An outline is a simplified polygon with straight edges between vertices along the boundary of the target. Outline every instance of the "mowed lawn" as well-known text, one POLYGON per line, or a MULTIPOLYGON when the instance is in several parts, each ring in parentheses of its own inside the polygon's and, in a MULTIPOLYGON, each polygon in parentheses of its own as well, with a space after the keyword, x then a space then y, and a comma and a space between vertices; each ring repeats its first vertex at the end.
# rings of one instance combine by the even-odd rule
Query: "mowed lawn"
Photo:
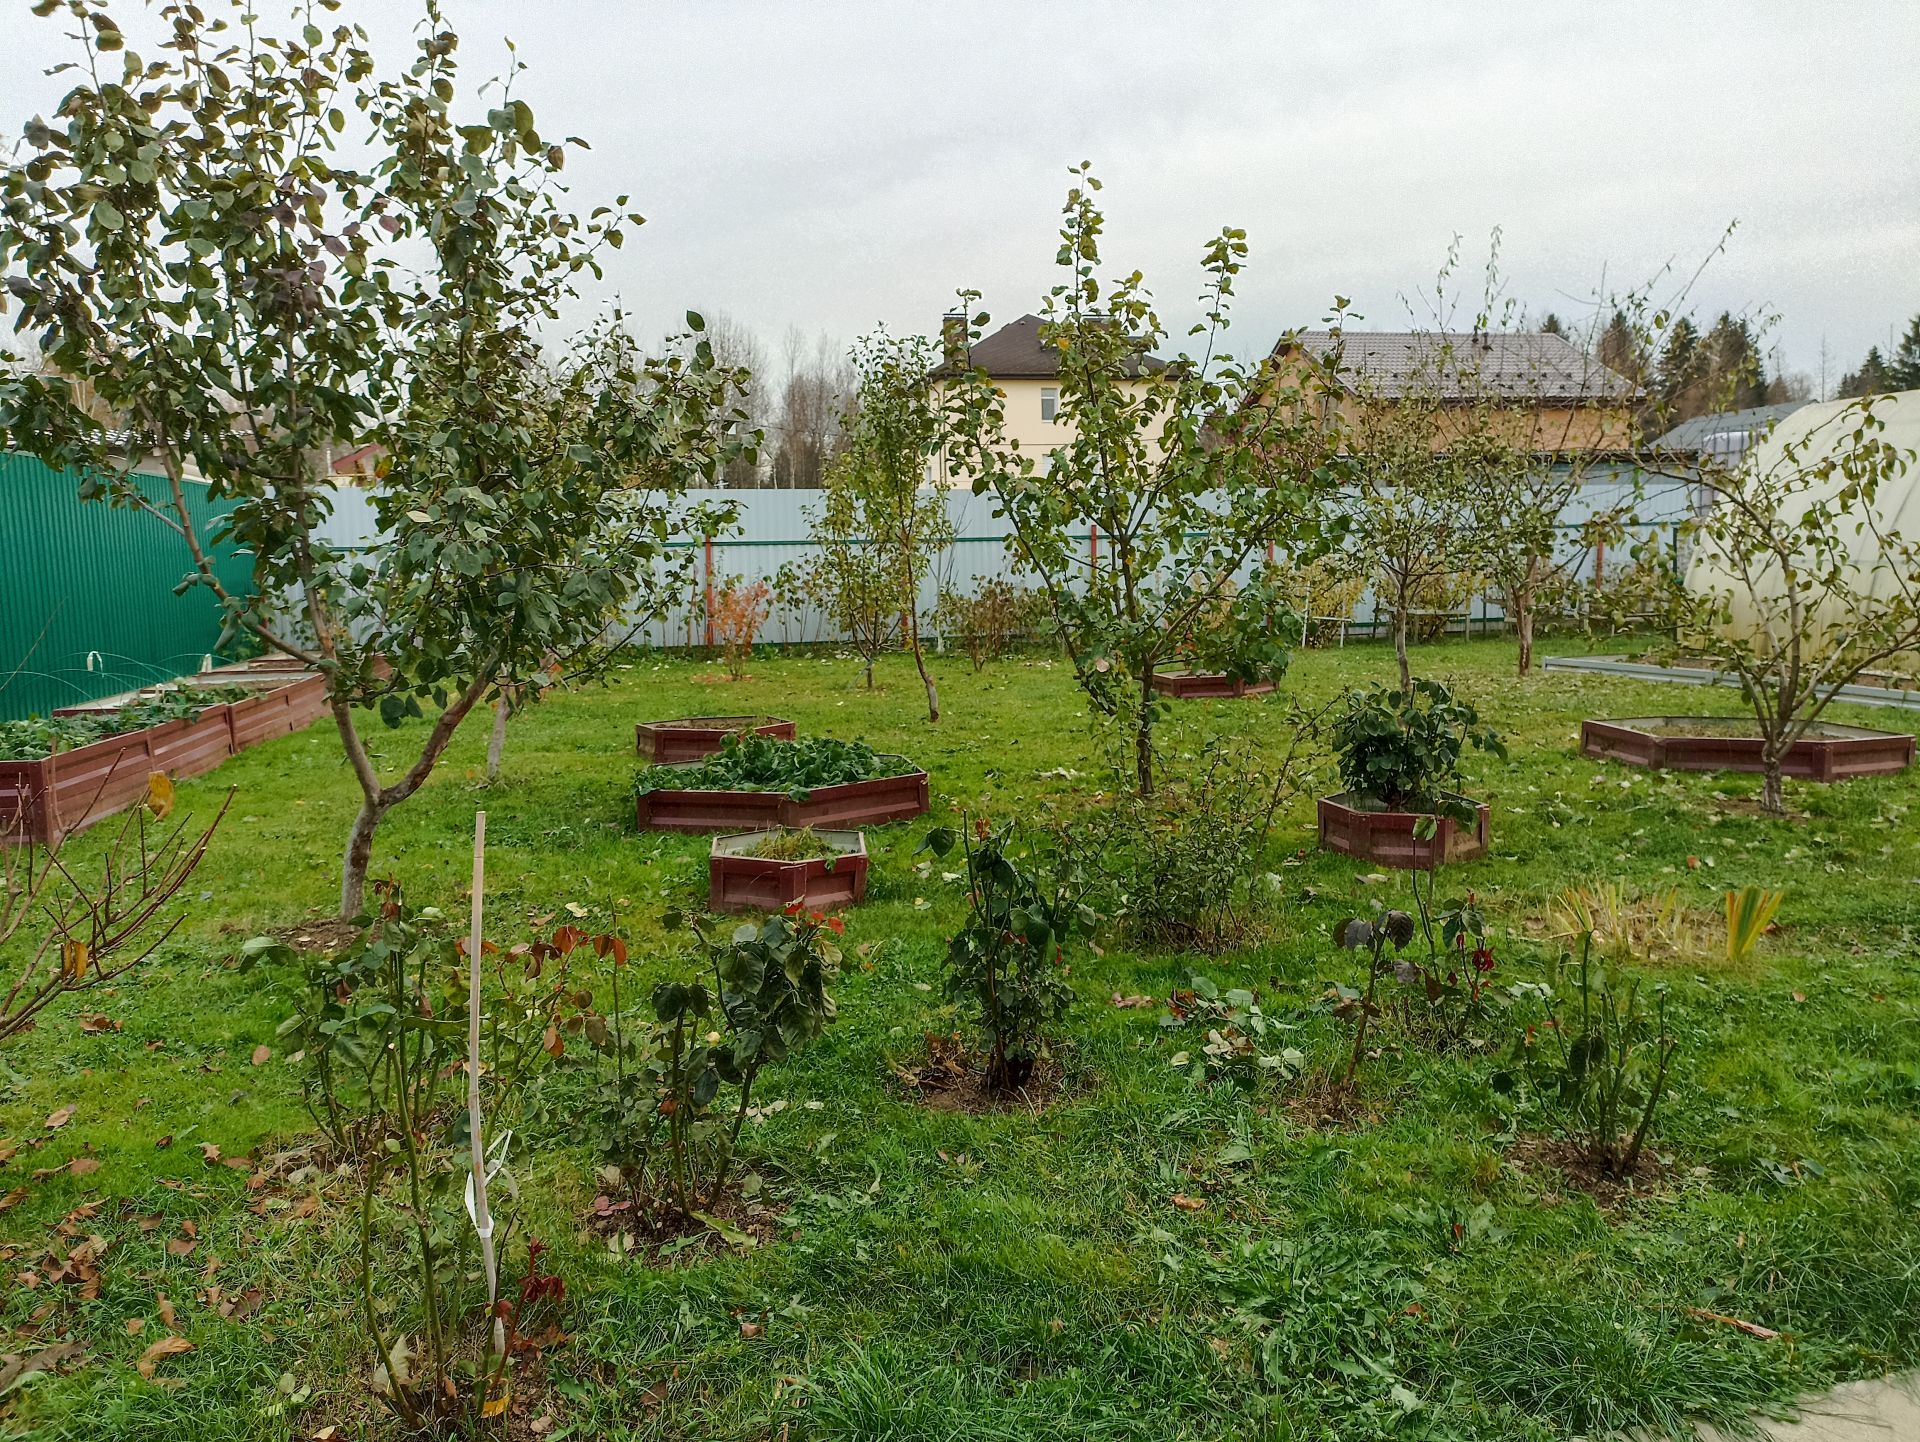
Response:
MULTIPOLYGON (((1406 905, 1406 881, 1313 849, 1311 802, 1303 798, 1271 839, 1272 926, 1261 943, 1214 959, 1143 951, 1114 933, 1077 959, 1060 1055, 1071 1085, 1052 1107, 979 1116, 928 1110, 898 1080, 955 1021, 940 992, 943 944, 964 911, 958 889, 913 854, 928 825, 958 809, 1033 818, 1102 784, 1069 668, 1031 655, 972 674, 960 659, 938 660, 945 719, 930 728, 910 663, 890 659, 868 693, 848 659, 761 656, 738 684, 707 661, 636 659, 607 685, 556 694, 514 723, 501 784, 478 785, 485 720, 469 725, 440 774, 382 828, 375 863, 423 902, 463 910, 474 808, 489 811, 489 937, 511 944, 570 903, 628 932, 645 978, 677 964, 659 914, 704 900, 706 842, 632 830, 633 723, 688 714, 764 712, 917 759, 932 775, 934 817, 874 832, 871 900, 849 916, 839 1018, 821 1042, 763 1079, 757 1100, 789 1104, 745 1134, 751 1162, 783 1214, 778 1238, 747 1253, 687 1249, 668 1266, 622 1257, 584 1229, 597 1161, 555 1115, 517 1140, 518 1212, 566 1278, 565 1343, 546 1352, 539 1436, 689 1438, 1562 1438, 1780 1405, 1802 1390, 1920 1360, 1920 776, 1789 787, 1790 820, 1755 815, 1756 778, 1650 774, 1578 756, 1583 716, 1739 710, 1737 695, 1552 673, 1514 680, 1510 645, 1475 641, 1421 649, 1418 670, 1451 681, 1509 738, 1510 758, 1471 757, 1469 789, 1493 806, 1493 855, 1443 873, 1441 898, 1474 887, 1490 917, 1503 984, 1546 975, 1549 899, 1568 884, 1618 881, 1631 896, 1677 887, 1707 945, 1646 967, 1666 987, 1682 1048, 1656 1147, 1669 1163, 1650 1195, 1604 1211, 1552 1174, 1513 1166, 1508 1145, 1555 1122, 1492 1094, 1504 1024, 1484 1027, 1486 1048, 1434 1057, 1387 1029, 1365 1076, 1367 1119, 1336 1129, 1290 1114, 1286 1089, 1197 1088, 1168 1058, 1195 1040, 1113 995, 1165 997, 1193 972, 1257 991, 1316 1073, 1335 1065, 1347 1034, 1324 994, 1358 972, 1329 942, 1333 922, 1379 898, 1406 905), (1723 960, 1721 896, 1747 883, 1785 889, 1780 928, 1746 964, 1723 960), (1762 1341, 1714 1316, 1782 1332, 1762 1341)), ((301 1438, 378 1432, 354 1290, 352 1184, 323 1177, 249 1183, 312 1132, 275 1028, 295 1004, 297 968, 235 966, 240 941, 330 910, 355 790, 324 723, 180 787, 197 814, 234 786, 232 811, 186 900, 187 920, 149 970, 57 1010, 0 1059, 6 1353, 71 1337, 85 1350, 7 1394, 8 1427, 50 1437, 301 1438), (194 1349, 136 1370, 168 1313, 194 1349), (78 1245, 91 1275, 51 1276, 78 1245)), ((1358 645, 1300 656, 1285 690, 1313 699, 1392 673, 1388 649, 1358 645)), ((1281 703, 1185 702, 1169 737, 1176 750, 1248 728, 1280 738, 1281 703)), ((425 723, 390 732, 367 730, 395 768, 425 723)), ((1847 707, 1835 720, 1900 726, 1908 714, 1847 707)))

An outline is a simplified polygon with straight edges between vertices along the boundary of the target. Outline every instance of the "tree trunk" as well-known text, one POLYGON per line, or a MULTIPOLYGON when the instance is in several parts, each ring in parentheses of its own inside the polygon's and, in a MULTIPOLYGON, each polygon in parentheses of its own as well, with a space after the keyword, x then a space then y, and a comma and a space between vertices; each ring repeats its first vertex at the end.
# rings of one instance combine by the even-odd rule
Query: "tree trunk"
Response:
POLYGON ((486 764, 486 778, 489 784, 497 782, 500 775, 510 713, 511 709, 507 690, 503 685, 496 701, 486 764))
POLYGON ((926 691, 930 724, 937 724, 940 720, 937 687, 926 665, 917 624, 917 610, 908 613, 908 628, 910 645, 918 672, 926 691))
POLYGON ((386 808, 372 798, 366 798, 363 803, 350 831, 343 864, 340 915, 341 920, 350 920, 360 915, 364 908, 365 883, 371 859, 375 832, 386 808))
POLYGON ((1514 613, 1519 648, 1518 659, 1518 675, 1525 678, 1531 674, 1533 659, 1533 635, 1534 619, 1530 601, 1516 598, 1514 613))
POLYGON ((1766 813, 1777 816, 1785 814, 1782 774, 1782 759, 1772 753, 1770 748, 1764 759, 1765 768, 1761 798, 1761 807, 1766 813))
POLYGON ((1405 692, 1411 689, 1411 673, 1408 649, 1408 627, 1409 619, 1407 609, 1403 606, 1396 609, 1394 615, 1394 643, 1401 691, 1405 692))
POLYGON ((1143 798, 1152 796, 1154 792, 1154 779, 1152 734, 1153 682, 1154 668, 1150 662, 1142 671, 1140 707, 1136 722, 1135 747, 1136 774, 1138 793, 1143 798))

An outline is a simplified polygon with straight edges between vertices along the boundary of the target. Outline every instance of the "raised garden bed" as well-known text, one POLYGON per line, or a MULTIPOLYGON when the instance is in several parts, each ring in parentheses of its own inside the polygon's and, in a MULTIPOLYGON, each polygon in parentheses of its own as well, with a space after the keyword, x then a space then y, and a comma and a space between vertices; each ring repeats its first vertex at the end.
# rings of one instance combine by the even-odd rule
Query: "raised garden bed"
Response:
POLYGON ((210 705, 195 718, 172 720, 30 760, 0 761, 0 840, 15 843, 51 842, 131 806, 146 797, 150 774, 159 770, 177 779, 210 772, 234 753, 227 702, 210 705))
POLYGON ((283 666, 253 664, 194 674, 166 688, 114 702, 56 709, 55 719, 110 722, 132 702, 146 703, 155 694, 170 699, 202 688, 219 692, 197 714, 66 746, 44 756, 0 761, 0 842, 48 842, 78 831, 143 799, 151 772, 163 772, 177 780, 205 774, 248 747, 301 729, 326 712, 325 678, 283 666))
POLYGON ((1373 808, 1349 793, 1340 793, 1318 801, 1319 836, 1321 847, 1397 869, 1432 869, 1445 862, 1466 860, 1485 855, 1489 846, 1489 812, 1486 805, 1469 801, 1477 819, 1472 827, 1462 827, 1452 817, 1438 816, 1433 836, 1423 839, 1416 834, 1423 814, 1373 808))
MULTIPOLYGON (((1724 717, 1641 717, 1582 722, 1581 745, 1586 756, 1656 769, 1763 772, 1762 741, 1753 722, 1724 717)), ((1785 776, 1824 782, 1897 772, 1912 764, 1915 754, 1915 736, 1820 722, 1788 751, 1781 768, 1785 776)))
MULTIPOLYGON (((813 827, 849 828, 890 823, 924 814, 928 809, 928 778, 926 772, 911 768, 900 774, 819 787, 797 793, 761 790, 657 789, 637 795, 637 824, 643 829, 663 829, 694 832, 813 827)), ((884 761, 905 763, 898 757, 882 757, 884 761)))
POLYGON ((1270 693, 1276 690, 1276 683, 1269 681, 1248 682, 1220 673, 1171 672, 1154 674, 1153 688, 1164 695, 1179 699, 1236 698, 1270 693))
POLYGON ((794 832, 762 830, 713 838, 710 851, 709 908, 714 911, 754 909, 776 911, 799 902, 818 911, 858 903, 864 899, 869 862, 863 835, 858 829, 794 832), (750 854, 770 843, 790 839, 799 844, 785 848, 797 852, 816 850, 826 854, 787 857, 750 854))
POLYGON ((635 726, 638 754, 653 762, 667 764, 699 759, 719 751, 729 737, 748 733, 782 741, 793 741, 796 735, 795 722, 762 716, 710 716, 644 723, 635 726))

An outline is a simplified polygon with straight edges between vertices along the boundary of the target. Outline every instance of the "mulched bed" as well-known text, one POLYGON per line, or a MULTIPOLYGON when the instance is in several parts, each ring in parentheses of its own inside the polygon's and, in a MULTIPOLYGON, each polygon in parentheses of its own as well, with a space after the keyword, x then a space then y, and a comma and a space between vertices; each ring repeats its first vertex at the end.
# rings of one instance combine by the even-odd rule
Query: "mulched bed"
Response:
POLYGON ((346 951, 358 942, 361 936, 361 929, 351 922, 332 917, 311 919, 272 930, 269 934, 298 952, 328 956, 334 956, 346 951))
MULTIPOLYGON (((626 1250, 628 1254, 650 1266, 673 1266, 683 1260, 696 1260, 725 1251, 732 1243, 705 1221, 670 1214, 652 1215, 637 1209, 627 1196, 603 1192, 597 1195, 583 1220, 589 1233, 626 1250)), ((782 1210, 758 1198, 746 1199, 730 1189, 707 1214, 734 1232, 747 1234, 757 1245, 771 1242, 780 1235, 782 1210)))
POLYGON ((1670 1169, 1650 1147, 1643 1150, 1633 1175, 1619 1178, 1602 1171, 1582 1146, 1568 1138, 1529 1133, 1519 1136, 1505 1152, 1505 1164, 1520 1174, 1545 1180, 1556 1179, 1587 1196, 1604 1212, 1644 1199, 1665 1187, 1670 1169))
POLYGON ((980 1114, 1019 1109, 1038 1114, 1060 1101, 1069 1089, 1063 1068, 1052 1058, 1039 1058, 1026 1085, 1009 1092, 993 1091, 986 1086, 984 1067, 976 1064, 960 1038, 926 1034, 928 1060, 914 1072, 896 1067, 895 1072, 922 1104, 935 1111, 980 1114))

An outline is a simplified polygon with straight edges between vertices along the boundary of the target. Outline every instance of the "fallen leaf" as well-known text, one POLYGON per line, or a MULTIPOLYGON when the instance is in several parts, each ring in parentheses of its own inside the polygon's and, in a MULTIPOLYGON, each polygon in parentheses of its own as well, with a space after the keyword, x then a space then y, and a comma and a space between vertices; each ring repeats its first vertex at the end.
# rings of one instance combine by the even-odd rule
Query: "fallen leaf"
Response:
POLYGON ((203 1160, 210 1165, 219 1161, 221 1156, 220 1148, 215 1144, 210 1142, 199 1143, 203 1156, 203 1160))
POLYGON ((166 1250, 169 1255, 179 1258, 184 1258, 191 1255, 198 1245, 197 1240, 186 1238, 177 1238, 167 1241, 166 1250))
POLYGON ((1204 1199, 1194 1198, 1177 1192, 1171 1197, 1172 1204, 1178 1208, 1189 1211, 1197 1211, 1202 1210, 1208 1205, 1204 1199))
POLYGON ((17 1187, 0 1197, 0 1212, 5 1212, 26 1198, 27 1190, 23 1187, 17 1187))
POLYGON ((44 1125, 46 1129, 51 1130, 63 1127, 68 1123, 74 1114, 76 1109, 74 1105, 70 1104, 54 1111, 46 1119, 44 1125))
POLYGON ((1791 993, 1792 1001, 1798 1004, 1804 1004, 1807 999, 1806 994, 1797 990, 1791 993))
POLYGON ((30 1355, 8 1361, 0 1366, 0 1394, 3 1394, 22 1378, 33 1373, 52 1370, 56 1366, 83 1351, 82 1344, 76 1341, 67 1341, 44 1348, 30 1355))
POLYGON ((153 1378, 157 1363, 167 1357, 193 1350, 194 1345, 184 1337, 172 1335, 158 1339, 147 1347, 135 1365, 142 1377, 153 1378))
POLYGON ((751 1339, 760 1337, 764 1331, 763 1324, 757 1323, 742 1321, 739 1327, 741 1338, 751 1339))
POLYGON ((260 1044, 254 1049, 251 1055, 251 1064, 256 1067, 263 1065, 272 1057, 271 1048, 264 1044, 260 1044))
POLYGON ((70 1174, 76 1176, 88 1175, 101 1170, 102 1163, 96 1158, 85 1156, 80 1156, 72 1159, 68 1165, 67 1169, 70 1174))
POLYGON ((124 1324, 127 1335, 136 1336, 143 1330, 146 1324, 146 1318, 137 1317, 128 1319, 124 1324))
POLYGON ((1113 1007, 1121 1009, 1133 1009, 1146 1008, 1153 1005, 1152 998, 1142 995, 1123 995, 1116 991, 1112 996, 1111 1000, 1113 1007))
POLYGON ((156 1296, 156 1308, 163 1324, 170 1328, 175 1327, 175 1309, 167 1295, 163 1293, 156 1296))
POLYGON ((80 1015, 79 1021, 80 1029, 84 1034, 94 1034, 112 1031, 121 1031, 122 1023, 114 1020, 104 1013, 89 1013, 80 1015))

